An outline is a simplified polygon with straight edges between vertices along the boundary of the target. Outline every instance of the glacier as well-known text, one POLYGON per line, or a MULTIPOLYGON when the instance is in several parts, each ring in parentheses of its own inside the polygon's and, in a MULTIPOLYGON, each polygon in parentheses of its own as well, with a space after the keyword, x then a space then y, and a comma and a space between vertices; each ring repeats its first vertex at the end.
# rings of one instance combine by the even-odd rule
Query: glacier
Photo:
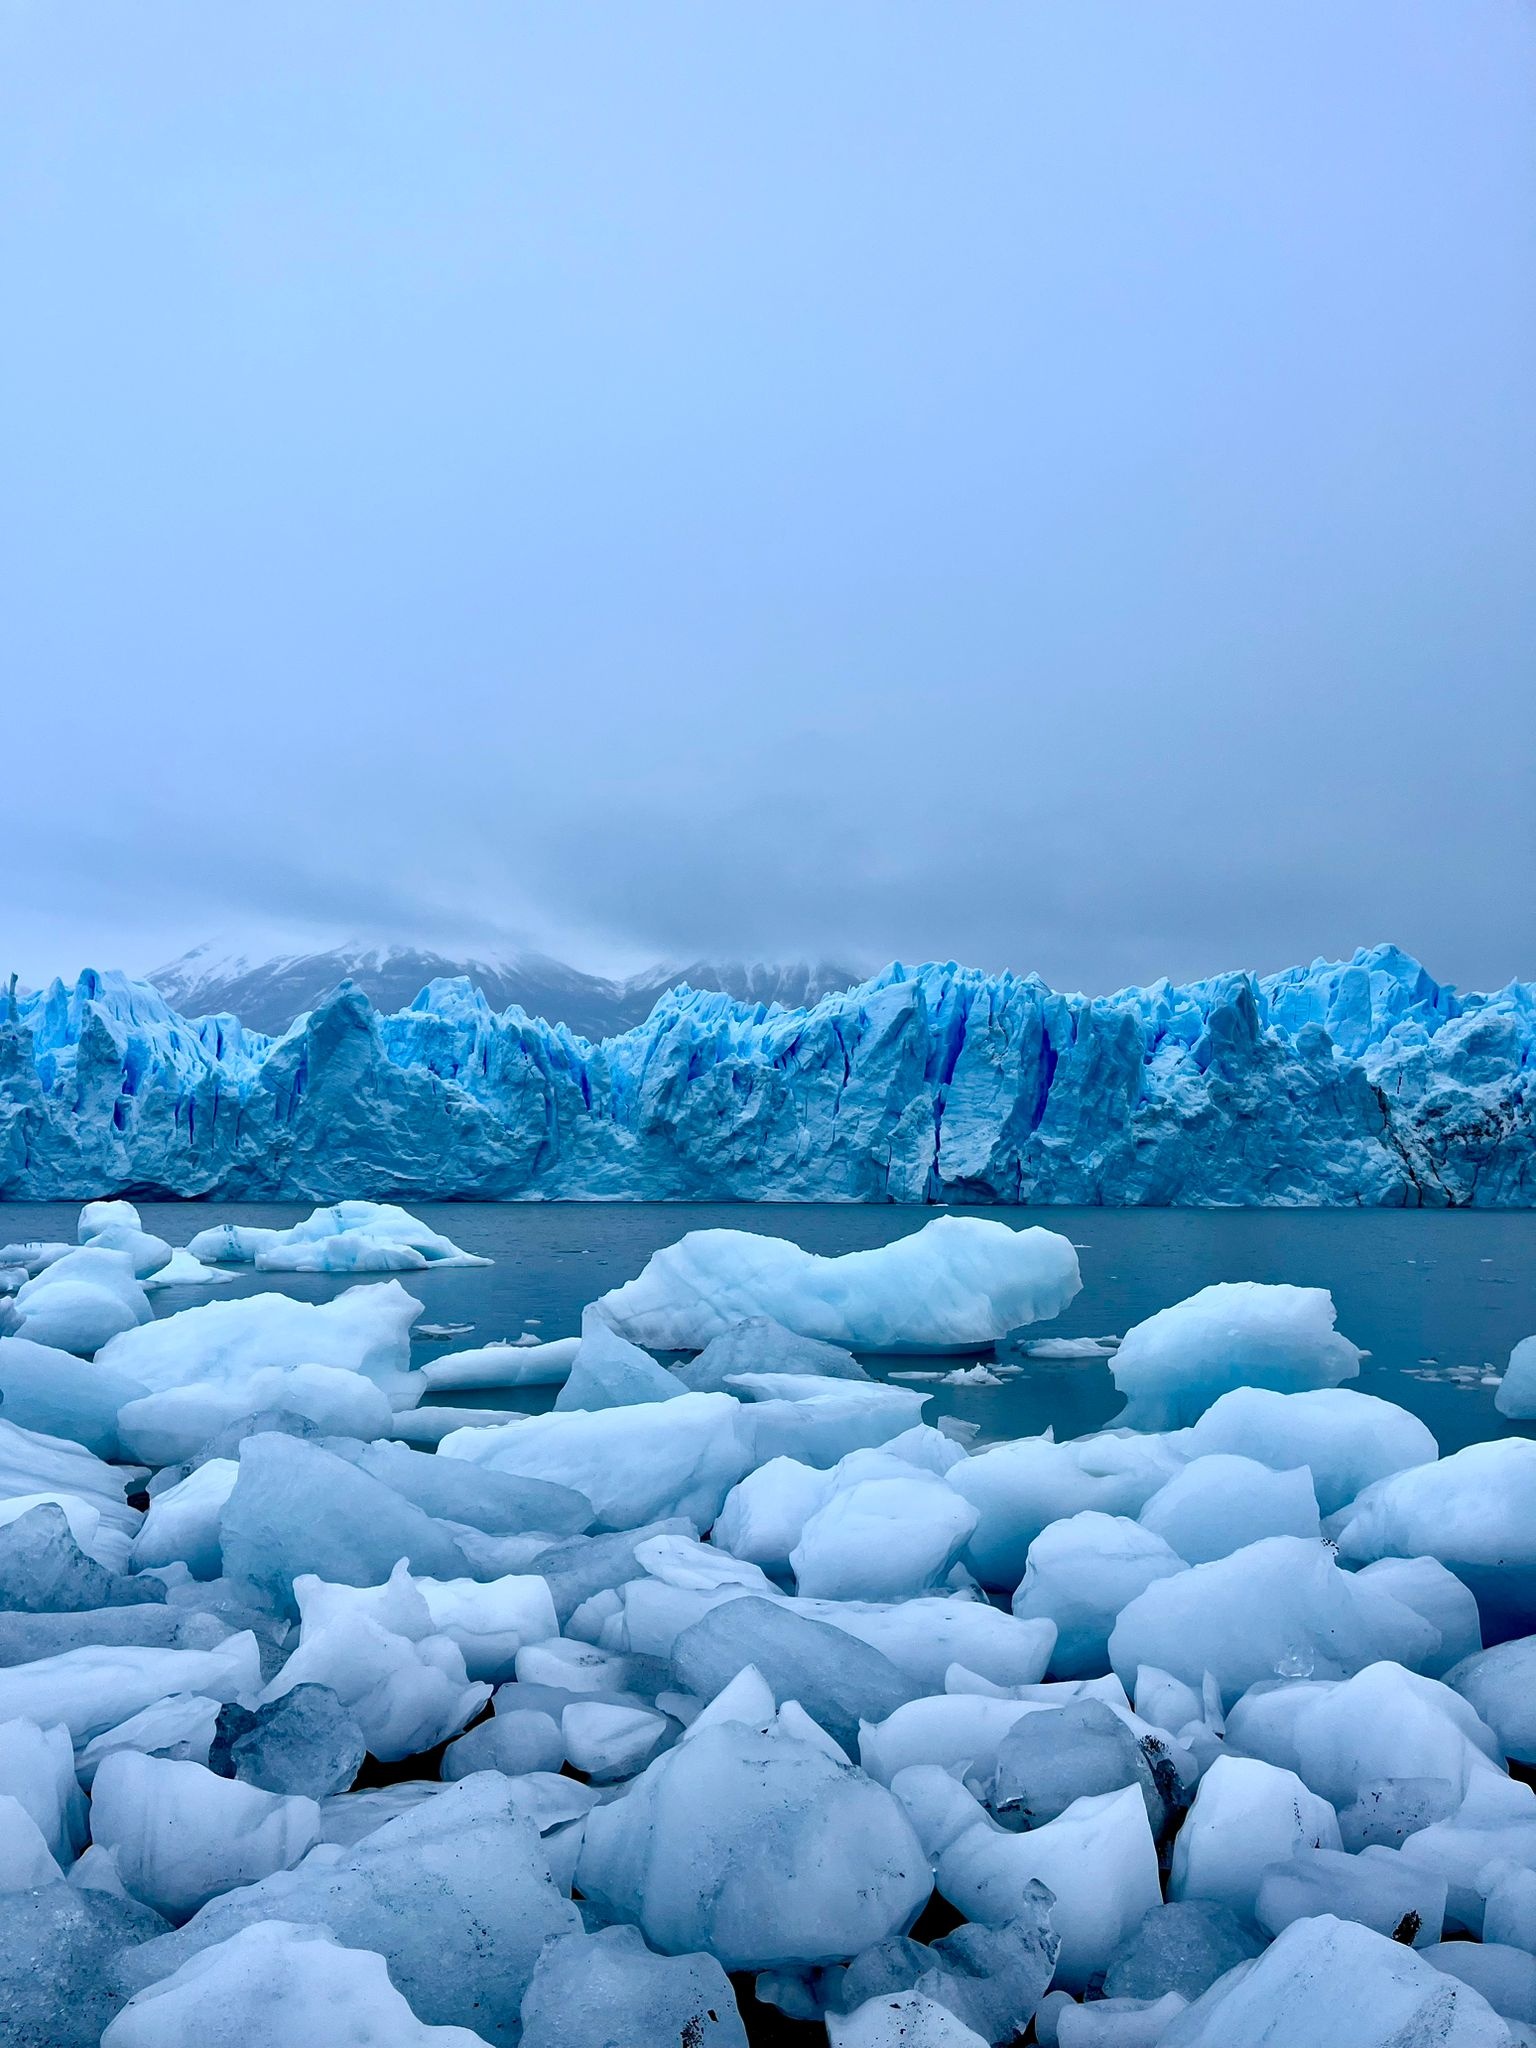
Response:
POLYGON ((1095 999, 1053 991, 1036 976, 992 975, 950 964, 898 966, 803 1009, 740 1002, 683 985, 662 995, 644 1024, 594 1043, 512 1007, 498 1013, 467 979, 433 980, 405 1010, 382 1016, 348 983, 274 1039, 225 1016, 183 1018, 146 982, 102 971, 9 1000, 0 1023, 0 1199, 88 1199, 110 1194, 268 1199, 677 1199, 1146 1205, 1525 1206, 1536 1204, 1536 983, 1469 995, 1437 982, 1405 952, 1384 946, 1262 978, 1238 972, 1177 987, 1166 980, 1095 999))

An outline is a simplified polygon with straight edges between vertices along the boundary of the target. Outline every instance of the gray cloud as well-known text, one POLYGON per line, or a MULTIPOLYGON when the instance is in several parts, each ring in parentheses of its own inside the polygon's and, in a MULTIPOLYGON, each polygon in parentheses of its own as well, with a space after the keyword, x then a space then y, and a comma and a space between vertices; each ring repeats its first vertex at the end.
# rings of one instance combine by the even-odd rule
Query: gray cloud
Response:
POLYGON ((1514 0, 1484 9, 1477 35, 1401 0, 1310 0, 1266 18, 1206 0, 939 15, 916 4, 655 6, 638 18, 468 2, 449 17, 279 3, 257 23, 172 1, 129 23, 33 8, 12 15, 0 88, 0 249, 20 314, 0 334, 8 488, 0 502, 0 604, 7 640, 0 939, 29 978, 91 962, 141 967, 208 935, 273 945, 353 933, 476 947, 523 942, 613 966, 708 952, 962 957, 1086 987, 1301 958, 1391 936, 1464 984, 1536 971, 1536 260, 1529 237, 1536 27, 1514 0))

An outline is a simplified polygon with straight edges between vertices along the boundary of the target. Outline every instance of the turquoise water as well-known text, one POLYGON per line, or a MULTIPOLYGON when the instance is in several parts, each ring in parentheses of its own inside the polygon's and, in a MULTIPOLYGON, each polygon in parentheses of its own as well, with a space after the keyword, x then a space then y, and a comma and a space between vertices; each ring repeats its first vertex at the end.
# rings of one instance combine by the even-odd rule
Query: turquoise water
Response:
MULTIPOLYGON (((1065 1316, 1030 1329, 1028 1336, 1121 1335, 1131 1324, 1214 1281, 1248 1279, 1322 1285, 1333 1291, 1341 1330, 1370 1353, 1356 1385, 1409 1407, 1429 1424, 1445 1452, 1492 1436, 1536 1431, 1498 1416, 1488 1378, 1503 1368, 1513 1343, 1536 1331, 1536 1213, 1520 1211, 1395 1211, 996 1209, 984 1213, 1018 1226, 1031 1222, 1066 1233, 1079 1247, 1084 1289, 1065 1316)), ((419 1359, 529 1330, 542 1338, 575 1333, 583 1304, 640 1270, 650 1253, 690 1229, 725 1226, 787 1237, 816 1252, 833 1253, 880 1244, 921 1227, 933 1210, 837 1205, 614 1204, 456 1204, 413 1206, 465 1248, 494 1258, 493 1267, 406 1275, 405 1284, 424 1302, 424 1322, 471 1322, 472 1332, 416 1347, 419 1359)), ((1052 1424, 1061 1438, 1081 1434, 1110 1421, 1119 1405, 1106 1360, 1029 1361, 1005 1349, 999 1358, 1026 1368, 999 1388, 958 1388, 920 1382, 934 1397, 927 1416, 947 1413, 979 1424, 984 1439, 1035 1433, 1052 1424)), ((145 1227, 177 1243, 220 1221, 286 1225, 310 1212, 308 1204, 141 1203, 145 1227)), ((277 1284, 301 1299, 325 1299, 349 1283, 315 1276, 242 1274, 231 1287, 156 1293, 157 1313, 277 1284)), ((7 1204, 0 1208, 0 1238, 74 1238, 75 1205, 7 1204)), ((875 1371, 948 1370, 968 1360, 905 1358, 874 1362, 875 1371)), ((551 1399, 524 1391, 512 1405, 531 1409, 551 1399)), ((489 1405, 482 1393, 463 1401, 489 1405)))

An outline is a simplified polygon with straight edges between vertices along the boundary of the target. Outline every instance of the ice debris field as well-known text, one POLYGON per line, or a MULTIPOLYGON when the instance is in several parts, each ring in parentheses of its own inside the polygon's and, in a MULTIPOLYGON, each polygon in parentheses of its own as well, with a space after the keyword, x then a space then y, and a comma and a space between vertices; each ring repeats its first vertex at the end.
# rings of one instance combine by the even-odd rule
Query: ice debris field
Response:
MULTIPOLYGON (((743 1231, 693 1232, 587 1310, 579 1337, 484 1345, 412 1370, 410 1272, 466 1255, 398 1207, 346 1201, 285 1232, 220 1228, 173 1249, 124 1202, 91 1202, 74 1243, 0 1249, 0 2035, 5 2048, 717 2048, 823 2038, 835 2048, 1499 2048, 1536 2041, 1536 1443, 1517 1435, 1444 1456, 1415 1416, 1350 1388, 1360 1360, 1318 1288, 1225 1283, 1159 1312, 1126 1334, 1110 1364, 1126 1408, 1097 1436, 979 1443, 966 1423, 925 1424, 923 1387, 871 1378, 854 1353, 975 1349, 1061 1312, 1080 1289, 1074 1248, 1053 1232, 948 1216, 884 1248, 825 1259, 743 1231), (445 1403, 524 1384, 560 1390, 536 1416, 445 1403), (319 1304, 287 1297, 283 1274, 376 1275, 319 1304), (150 1292, 170 1276, 209 1298, 156 1319, 150 1292), (220 1300, 217 1286, 239 1264, 273 1274, 272 1290, 220 1300)), ((1498 1396, 1506 1416, 1536 1416, 1536 1340, 1518 1345, 1498 1396)))

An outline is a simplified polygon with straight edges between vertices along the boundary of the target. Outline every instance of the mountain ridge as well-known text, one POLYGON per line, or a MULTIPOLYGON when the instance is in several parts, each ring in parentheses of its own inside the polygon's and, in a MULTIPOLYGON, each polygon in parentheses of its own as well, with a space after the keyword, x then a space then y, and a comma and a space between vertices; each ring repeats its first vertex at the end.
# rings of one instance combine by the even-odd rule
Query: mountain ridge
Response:
POLYGON ((625 978, 596 975, 534 950, 451 955, 416 946, 390 946, 353 942, 310 952, 259 958, 219 949, 210 941, 142 976, 183 1017, 233 1015, 247 1027, 277 1037, 349 981, 364 991, 374 1009, 385 1014, 407 1008, 430 983, 463 978, 481 989, 494 1012, 515 1005, 533 1017, 564 1024, 583 1039, 598 1041, 643 1023, 661 997, 680 983, 725 994, 738 1001, 801 1007, 859 982, 859 974, 827 961, 661 963, 625 978))

